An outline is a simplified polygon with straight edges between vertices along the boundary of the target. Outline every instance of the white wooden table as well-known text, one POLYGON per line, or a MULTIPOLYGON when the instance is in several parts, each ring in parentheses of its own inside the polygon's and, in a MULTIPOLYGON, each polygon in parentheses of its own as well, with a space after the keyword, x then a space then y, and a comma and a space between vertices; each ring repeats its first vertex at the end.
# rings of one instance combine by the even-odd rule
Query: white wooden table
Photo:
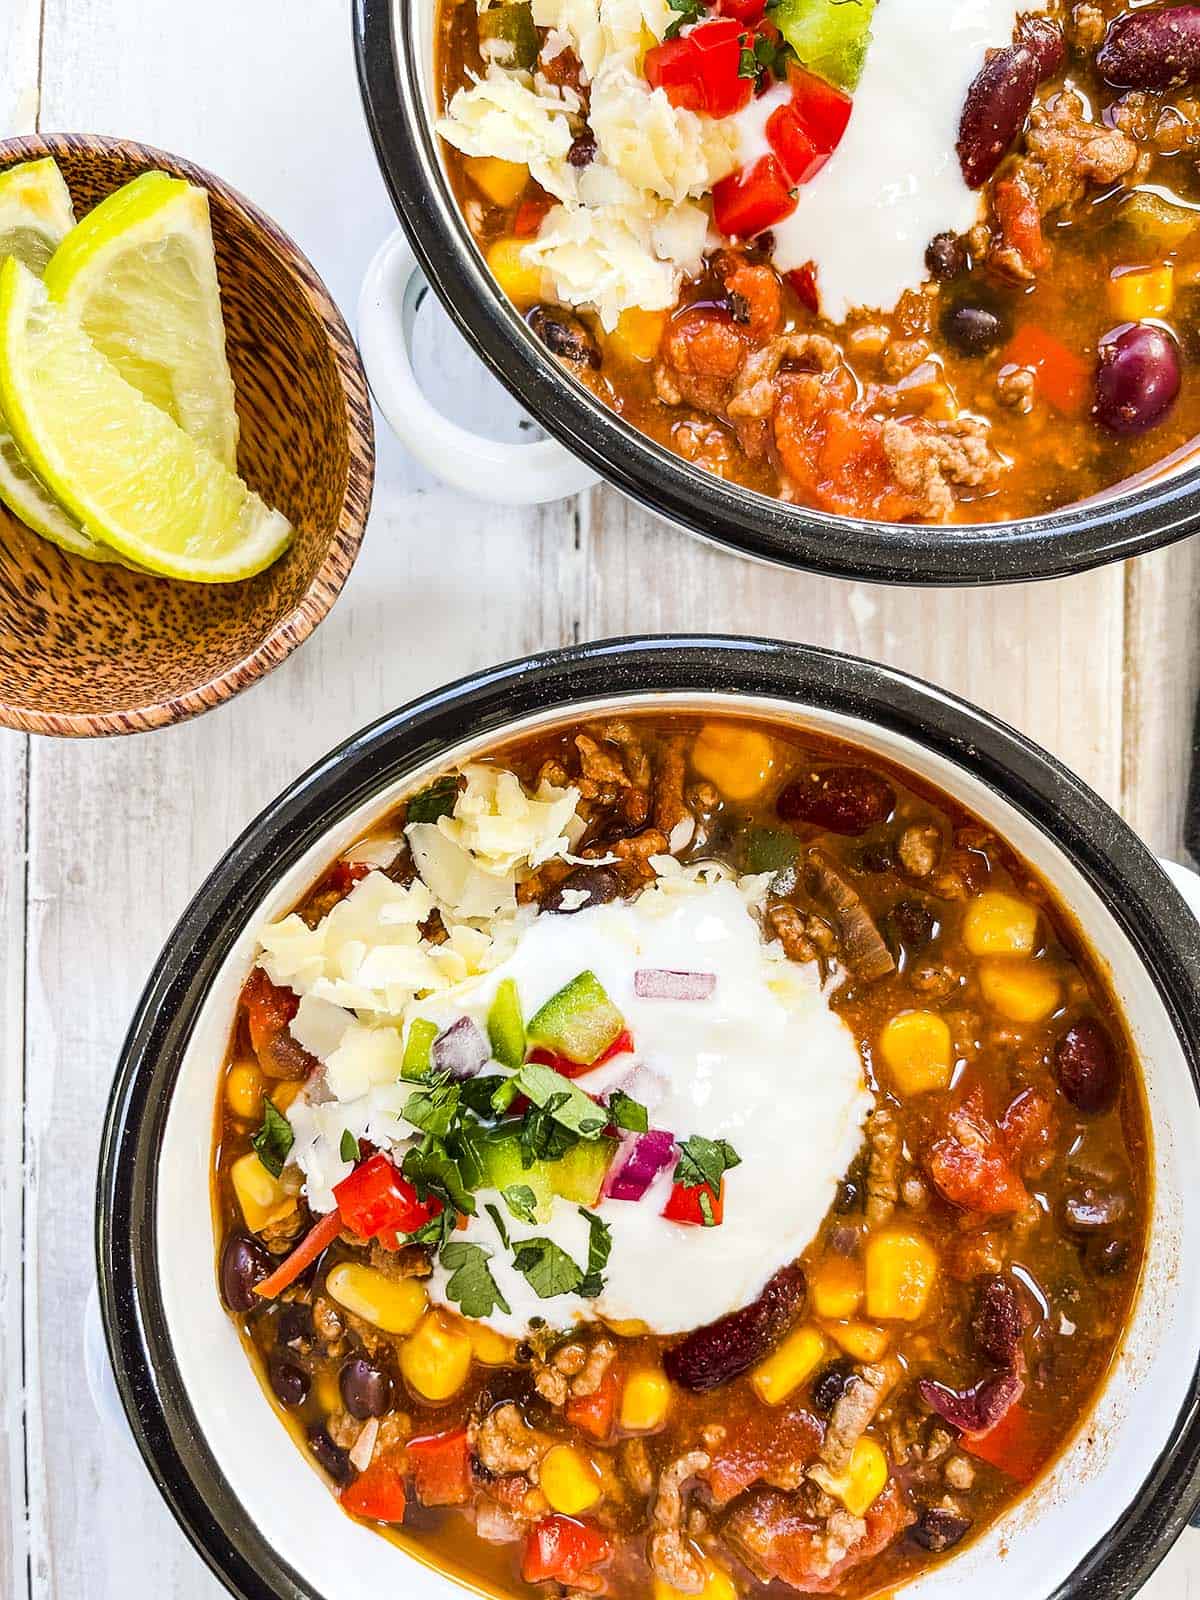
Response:
MULTIPOLYGON (((1200 680, 1200 543, 1068 582, 984 592, 889 591, 789 574, 736 561, 662 528, 606 490, 533 513, 498 510, 448 495, 382 434, 375 507, 364 551, 340 604, 309 645, 266 682, 226 707, 181 728, 119 741, 55 742, 0 733, 0 1106, 0 1595, 75 1600, 215 1597, 220 1589, 187 1546, 125 1441, 98 1425, 85 1386, 80 1328, 92 1271, 92 1205, 99 1130, 116 1053, 150 964, 190 894, 242 826, 288 781, 343 736, 412 695, 476 667, 568 641, 642 631, 723 630, 811 640, 880 659, 928 676, 992 709, 1062 757, 1122 811, 1157 851, 1179 855, 1191 708, 1200 680)), ((345 0, 0 0, 0 137, 39 129, 125 134, 195 159, 242 187, 299 240, 349 313, 371 252, 394 223, 360 116, 345 0)), ((1200 1583, 1200 1535, 1188 1534, 1149 1587, 1154 1600, 1180 1600, 1200 1583)), ((439 363, 466 376, 479 371, 446 324, 429 335, 439 363)), ((512 408, 472 377, 476 415, 512 416, 512 408)))

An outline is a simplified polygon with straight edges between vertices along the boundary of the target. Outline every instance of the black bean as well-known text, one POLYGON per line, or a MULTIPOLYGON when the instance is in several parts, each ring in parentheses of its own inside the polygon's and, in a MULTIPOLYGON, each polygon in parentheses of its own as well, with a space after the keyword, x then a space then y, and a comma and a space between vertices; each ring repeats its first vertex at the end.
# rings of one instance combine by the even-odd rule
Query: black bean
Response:
POLYGON ((959 300, 947 305, 940 319, 941 332, 951 346, 963 355, 974 356, 986 354, 1005 342, 1009 334, 1008 318, 996 307, 959 300))
POLYGON ((1093 1270, 1103 1275, 1114 1275, 1124 1270, 1130 1259, 1130 1241, 1122 1236, 1105 1239, 1093 1239, 1088 1241, 1085 1250, 1086 1260, 1093 1270))
POLYGON ((578 866, 558 884, 548 890, 540 900, 541 909, 563 913, 563 896, 568 891, 582 891, 587 893, 587 900, 573 909, 582 910, 613 901, 621 896, 621 879, 610 866, 578 866))
POLYGON ((386 1371, 364 1356, 355 1356, 344 1362, 339 1375, 339 1388, 347 1411, 358 1420, 385 1415, 390 1408, 392 1392, 392 1380, 386 1371))
POLYGON ((1127 1210, 1127 1202, 1123 1194, 1095 1185, 1084 1185, 1069 1192, 1064 1199, 1063 1212, 1067 1227, 1078 1234, 1094 1234, 1111 1228, 1123 1219, 1127 1210))
POLYGON ((1095 381, 1095 399, 1092 414, 1099 426, 1118 436, 1130 436, 1146 431, 1161 422, 1176 401, 1181 383, 1180 359, 1173 339, 1162 329, 1143 322, 1117 328, 1100 341, 1095 381))
POLYGON ((335 1445, 325 1428, 318 1424, 310 1427, 307 1433, 307 1440, 310 1451, 320 1465, 338 1486, 346 1486, 352 1479, 354 1474, 347 1452, 335 1445))
POLYGON ((597 142, 594 134, 589 128, 575 138, 567 152, 568 163, 577 168, 585 167, 592 163, 597 153, 597 142))
POLYGON ((592 336, 580 319, 556 307, 539 304, 530 311, 526 320, 538 337, 554 355, 564 360, 597 369, 602 365, 600 352, 592 336))
POLYGON ((899 901, 886 913, 881 923, 881 931, 889 947, 897 956, 900 952, 915 953, 928 947, 937 935, 939 925, 933 912, 921 901, 907 898, 899 901))
POLYGON ((811 1405, 818 1415, 828 1416, 856 1377, 852 1362, 840 1360, 825 1367, 814 1380, 811 1392, 811 1405))
POLYGON ((1106 1110, 1115 1102, 1119 1086, 1119 1072, 1108 1031, 1098 1019, 1086 1016, 1069 1027, 1056 1044, 1054 1058, 1056 1076, 1064 1096, 1079 1110, 1092 1114, 1106 1110))
POLYGON ((866 845, 861 852, 859 859, 861 870, 868 873, 878 874, 893 871, 895 864, 894 846, 890 840, 883 840, 866 845))
POLYGON ((932 1553, 939 1554, 951 1548, 961 1540, 971 1527, 970 1519, 939 1506, 927 1506, 921 1510, 916 1522, 909 1531, 909 1537, 921 1548, 932 1553))
POLYGON ((268 1360, 268 1376, 273 1391, 282 1404, 289 1407, 297 1407, 303 1404, 309 1392, 311 1381, 309 1372, 297 1356, 284 1347, 277 1346, 272 1351, 268 1360))
POLYGON ((927 270, 934 281, 947 282, 958 276, 966 270, 968 260, 965 245, 959 237, 952 233, 945 232, 935 236, 927 248, 925 258, 927 270))
POLYGON ((276 1336, 278 1344, 306 1346, 313 1342, 314 1335, 311 1306, 301 1301, 284 1303, 280 1308, 276 1320, 276 1336))
POLYGON ((223 1297, 228 1308, 235 1313, 245 1314, 267 1303, 253 1291, 274 1269, 274 1262, 264 1247, 256 1240, 237 1233, 228 1238, 223 1249, 220 1267, 220 1283, 223 1297))

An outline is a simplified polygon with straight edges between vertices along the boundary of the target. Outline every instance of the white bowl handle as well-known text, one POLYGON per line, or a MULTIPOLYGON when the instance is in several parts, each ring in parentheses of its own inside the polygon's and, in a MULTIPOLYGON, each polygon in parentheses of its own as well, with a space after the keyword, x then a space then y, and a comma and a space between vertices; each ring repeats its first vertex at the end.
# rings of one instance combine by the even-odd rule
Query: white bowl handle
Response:
POLYGON ((374 398, 397 436, 420 462, 450 486, 468 494, 500 504, 532 505, 567 497, 595 485, 599 476, 550 437, 530 443, 507 443, 489 439, 456 425, 431 404, 417 382, 412 359, 413 332, 419 299, 427 283, 403 232, 398 229, 378 251, 365 276, 358 312, 359 345, 374 398))
POLYGON ((117 1388, 102 1327, 97 1289, 94 1283, 89 1291, 85 1307, 83 1329, 84 1370, 92 1403, 105 1431, 105 1436, 114 1440, 123 1448, 132 1449, 133 1441, 129 1426, 117 1388))

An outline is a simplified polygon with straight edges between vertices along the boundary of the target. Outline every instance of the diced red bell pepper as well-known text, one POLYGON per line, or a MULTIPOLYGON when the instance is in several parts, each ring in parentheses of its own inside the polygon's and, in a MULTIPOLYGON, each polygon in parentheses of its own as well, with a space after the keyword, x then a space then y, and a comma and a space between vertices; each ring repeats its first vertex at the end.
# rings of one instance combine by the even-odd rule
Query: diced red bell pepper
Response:
POLYGON ((1054 336, 1032 324, 1025 324, 1015 333, 1001 354, 1003 364, 1032 369, 1035 374, 1037 390, 1056 411, 1069 416, 1080 416, 1090 402, 1092 384, 1089 368, 1083 359, 1054 336))
POLYGON ((1004 180, 996 184, 993 195, 993 208, 998 229, 1004 244, 1014 248, 1033 272, 1042 271, 1049 263, 1050 257, 1043 230, 1039 206, 1026 181, 1020 177, 1004 180))
POLYGON ((554 197, 538 186, 535 192, 522 200, 515 214, 512 229, 513 236, 522 238, 531 237, 537 234, 546 215, 555 203, 554 197))
POLYGON ((735 17, 722 17, 699 25, 685 35, 655 45, 646 53, 643 71, 652 88, 662 88, 673 105, 719 118, 730 116, 749 104, 755 81, 740 75, 744 27, 735 17))
POLYGON ((765 12, 766 0, 717 0, 716 9, 720 15, 735 19, 748 27, 759 23, 765 12))
POLYGON ((617 1037, 592 1063, 579 1063, 555 1052, 539 1047, 532 1049, 528 1058, 530 1062, 550 1066, 562 1076, 573 1079, 592 1071, 618 1055, 633 1050, 632 1034, 626 1028, 617 1037))
POLYGON ((565 1414, 568 1423, 600 1441, 607 1441, 612 1434, 620 1392, 620 1381, 610 1367, 605 1373, 597 1389, 590 1395, 571 1398, 566 1405, 565 1414))
POLYGON ((814 177, 829 160, 830 152, 819 149, 793 104, 781 105, 768 119, 765 131, 767 140, 788 180, 794 185, 802 185, 814 177))
POLYGON ((714 1194, 711 1185, 686 1186, 680 1183, 675 1184, 662 1214, 667 1219, 680 1223, 694 1225, 720 1225, 723 1221, 724 1183, 722 1178, 718 1192, 714 1194), (707 1195, 711 1205, 711 1222, 707 1221, 701 1206, 701 1195, 707 1195))
POLYGON ((347 1178, 335 1186, 333 1191, 346 1226, 365 1240, 379 1237, 388 1248, 397 1248, 400 1235, 412 1233, 442 1212, 444 1206, 434 1195, 420 1201, 413 1185, 404 1178, 385 1155, 378 1153, 359 1164, 347 1178))
POLYGON ((831 83, 793 62, 789 68, 788 79, 792 92, 791 107, 811 137, 818 150, 831 153, 838 147, 846 131, 853 109, 853 100, 831 83))
POLYGON ((241 995, 241 1001, 246 1011, 251 1043, 256 1053, 261 1053, 268 1048, 272 1040, 286 1028, 299 1009, 299 999, 292 991, 275 985, 262 968, 256 966, 247 980, 241 995))
POLYGON ((392 1456, 383 1456, 373 1462, 350 1484, 341 1492, 340 1499, 343 1508, 354 1515, 368 1520, 394 1524, 403 1522, 406 1508, 406 1494, 404 1476, 392 1456))
POLYGON ((785 274, 786 280, 803 305, 814 314, 819 312, 819 295, 817 285, 816 269, 814 263, 808 263, 785 274))
POLYGON ((612 1555, 612 1546, 604 1532, 592 1522, 554 1513, 538 1522, 527 1535, 522 1566, 522 1579, 529 1584, 555 1580, 569 1586, 574 1584, 612 1555))
POLYGON ((471 1496, 471 1477, 468 1438, 465 1428, 408 1440, 407 1456, 417 1496, 424 1507, 448 1506, 466 1503, 471 1496))
POLYGON ((335 1209, 323 1217, 276 1269, 256 1286, 254 1292, 265 1299, 275 1298, 293 1283, 337 1238, 342 1230, 342 1218, 339 1210, 335 1209))
POLYGON ((1049 1458, 1051 1446, 1047 1431, 1027 1408, 1017 1403, 993 1427, 981 1433, 963 1433, 961 1443, 972 1455, 991 1464, 1018 1482, 1029 1483, 1049 1458))
POLYGON ((730 238, 751 238, 780 222, 795 210, 797 202, 790 190, 783 171, 775 156, 769 154, 759 158, 755 163, 723 178, 715 186, 712 193, 714 222, 721 233, 730 238))

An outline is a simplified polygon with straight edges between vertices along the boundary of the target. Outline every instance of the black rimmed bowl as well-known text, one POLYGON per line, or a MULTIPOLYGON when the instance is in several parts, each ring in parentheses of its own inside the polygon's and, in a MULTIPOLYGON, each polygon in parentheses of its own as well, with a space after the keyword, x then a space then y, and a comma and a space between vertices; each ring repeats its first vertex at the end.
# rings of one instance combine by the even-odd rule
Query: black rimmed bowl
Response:
POLYGON ((678 637, 604 642, 518 661, 425 696, 359 733, 294 784, 249 827, 210 876, 170 937, 133 1020, 112 1092, 101 1152, 96 1243, 102 1314, 121 1399, 145 1461, 180 1523, 210 1566, 243 1600, 360 1600, 363 1593, 402 1593, 416 1600, 453 1600, 461 1591, 452 1577, 346 1518, 270 1406, 218 1301, 208 1180, 213 1106, 238 992, 254 958, 254 929, 289 908, 332 856, 429 774, 519 732, 581 716, 632 708, 743 711, 843 737, 898 762, 946 790, 1009 840, 1055 888, 1111 971, 1144 1066, 1153 1129, 1156 1184, 1147 1265, 1127 1338, 1095 1408, 1049 1476, 973 1545, 905 1588, 905 1600, 949 1600, 969 1587, 982 1600, 1131 1596, 1169 1549, 1200 1495, 1200 1218, 1195 1199, 1195 1151, 1200 1145, 1200 928, 1153 858, 1111 810, 1043 751, 969 705, 894 670, 822 650, 767 641, 678 637))
POLYGON ((710 542, 762 561, 880 583, 961 585, 1018 581, 1067 575, 1164 546, 1200 528, 1200 465, 1193 445, 1106 496, 1027 519, 972 525, 899 525, 870 522, 805 509, 751 492, 688 463, 624 422, 563 370, 528 330, 492 280, 450 190, 433 128, 438 106, 433 54, 435 0, 354 0, 354 28, 362 91, 375 148, 404 232, 381 251, 365 285, 359 320, 360 341, 376 400, 406 444, 433 470, 460 488, 506 503, 545 500, 578 490, 601 477, 648 510, 710 542), (415 380, 409 350, 423 275, 473 349, 550 437, 522 447, 481 439, 438 415, 415 380))

